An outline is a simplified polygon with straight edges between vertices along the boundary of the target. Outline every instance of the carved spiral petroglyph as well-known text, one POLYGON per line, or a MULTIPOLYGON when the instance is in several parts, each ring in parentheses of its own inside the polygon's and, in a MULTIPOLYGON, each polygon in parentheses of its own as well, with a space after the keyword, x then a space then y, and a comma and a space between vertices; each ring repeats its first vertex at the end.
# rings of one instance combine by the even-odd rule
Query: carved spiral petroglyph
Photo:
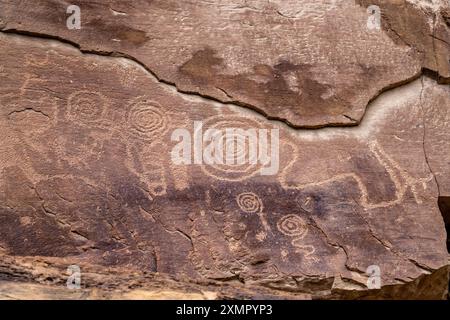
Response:
POLYGON ((305 222, 299 216, 294 214, 290 214, 283 217, 278 221, 277 226, 280 232, 287 236, 291 237, 302 238, 306 235, 307 231, 307 227, 305 222))
POLYGON ((209 176, 213 177, 220 180, 235 181, 241 181, 249 178, 257 174, 261 168, 260 164, 255 153, 249 150, 258 146, 258 142, 250 142, 248 134, 252 130, 258 131, 261 127, 258 122, 248 118, 235 116, 224 119, 221 117, 214 117, 205 121, 203 127, 204 133, 208 130, 216 130, 217 134, 213 134, 210 141, 220 140, 216 143, 221 146, 222 152, 223 163, 216 161, 212 164, 206 164, 202 166, 202 171, 209 176), (228 149, 233 151, 228 154, 229 158, 234 159, 234 163, 226 162, 228 149))
POLYGON ((127 114, 127 126, 130 133, 136 137, 145 140, 154 141, 158 137, 165 133, 167 129, 168 121, 162 109, 159 105, 144 98, 139 98, 133 102, 127 114))
POLYGON ((69 96, 68 103, 68 114, 70 119, 77 120, 84 122, 93 122, 98 120, 102 118, 106 107, 106 98, 102 95, 96 92, 84 91, 78 91, 69 96))
POLYGON ((236 200, 241 210, 247 213, 258 213, 262 212, 263 208, 263 205, 261 200, 256 194, 252 193, 242 193, 237 196, 236 200))
POLYGON ((248 213, 256 214, 259 218, 260 221, 265 231, 260 232, 257 238, 260 241, 264 240, 267 236, 267 232, 271 232, 270 226, 263 212, 264 208, 262 201, 259 196, 251 192, 241 193, 236 197, 236 201, 239 207, 243 212, 248 213))
POLYGON ((290 214, 283 217, 278 221, 277 226, 279 231, 283 234, 287 236, 292 238, 291 243, 294 248, 295 248, 295 252, 303 254, 304 257, 308 259, 315 259, 310 257, 315 251, 315 247, 311 245, 306 245, 302 242, 308 232, 307 223, 299 216, 294 214, 290 214))

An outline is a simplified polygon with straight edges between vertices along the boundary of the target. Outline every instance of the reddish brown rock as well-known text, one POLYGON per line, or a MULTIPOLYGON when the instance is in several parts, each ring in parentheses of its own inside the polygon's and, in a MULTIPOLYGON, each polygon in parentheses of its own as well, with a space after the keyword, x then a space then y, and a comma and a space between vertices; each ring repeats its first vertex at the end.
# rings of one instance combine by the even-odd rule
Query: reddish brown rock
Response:
POLYGON ((437 72, 444 81, 450 77, 449 65, 448 28, 441 13, 448 9, 447 2, 430 7, 421 7, 406 1, 349 1, 250 1, 238 0, 202 2, 168 1, 110 1, 106 3, 79 1, 82 14, 81 30, 67 30, 66 25, 66 1, 46 0, 32 6, 14 1, 3 1, 0 7, 0 19, 4 22, 3 31, 37 34, 62 39, 80 46, 83 51, 132 57, 154 73, 162 81, 175 84, 180 91, 206 96, 225 102, 231 102, 256 110, 271 119, 280 119, 295 127, 317 127, 337 125, 354 125, 360 121, 370 100, 384 90, 419 77, 423 67, 437 72), (369 14, 366 8, 371 4, 380 4, 383 30, 368 29, 369 14))
POLYGON ((447 236, 443 217, 449 196, 450 87, 441 83, 446 71, 432 64, 433 40, 415 34, 410 21, 442 12, 407 4, 408 18, 401 24, 393 12, 395 7, 387 6, 391 31, 395 30, 409 45, 399 43, 387 28, 365 40, 364 33, 354 33, 360 20, 367 16, 364 7, 348 4, 321 11, 320 5, 310 2, 299 12, 295 3, 263 5, 230 3, 193 5, 179 2, 115 2, 108 7, 84 2, 83 27, 80 31, 63 29, 66 15, 59 16, 59 2, 44 1, 35 8, 33 18, 23 20, 27 8, 4 1, 0 16, 5 23, 0 38, 0 136, 0 255, 0 298, 31 296, 26 292, 37 292, 35 297, 92 298, 156 298, 160 297, 223 298, 443 298, 448 290, 448 265, 447 236), (197 121, 207 128, 278 129, 280 162, 277 174, 262 176, 260 164, 224 165, 206 164, 178 165, 172 160, 173 134, 178 128, 192 132, 197 121), (290 119, 291 123, 307 127, 341 123, 343 112, 352 119, 364 117, 357 126, 314 129, 296 129, 245 107, 250 101, 272 106, 270 112, 261 104, 256 109, 268 113, 271 118, 290 119), (263 77, 285 77, 290 72, 301 84, 300 104, 290 105, 291 89, 286 91, 282 80, 269 80, 266 90, 260 82, 263 77), (81 267, 84 292, 68 293, 64 287, 66 267, 75 264, 81 267), (379 267, 382 288, 369 291, 367 269, 370 265, 379 267), (307 54, 292 44, 295 29, 307 25, 320 31, 307 31, 301 39, 307 54), (342 28, 332 35, 323 19, 329 15, 342 28), (253 41, 274 41, 273 34, 284 31, 273 48, 253 41), (368 101, 382 89, 411 81, 380 95, 366 107, 368 101), (221 104, 201 95, 227 101, 237 95, 239 104, 221 104), (340 99, 327 101, 319 97, 332 89, 340 99), (207 21, 205 7, 222 13, 207 21), (98 51, 124 52, 130 57, 115 57, 98 51), (382 50, 361 49, 361 44, 381 46, 382 50), (356 72, 354 53, 361 54, 359 68, 356 72), (320 64, 323 58, 335 59, 335 64, 320 64), (177 24, 156 20, 161 19, 181 19, 177 24), (436 72, 420 76, 422 67, 436 72), (176 83, 182 94, 166 81, 176 83), (312 56, 319 60, 304 65, 312 56), (327 80, 337 87, 322 86, 327 80))

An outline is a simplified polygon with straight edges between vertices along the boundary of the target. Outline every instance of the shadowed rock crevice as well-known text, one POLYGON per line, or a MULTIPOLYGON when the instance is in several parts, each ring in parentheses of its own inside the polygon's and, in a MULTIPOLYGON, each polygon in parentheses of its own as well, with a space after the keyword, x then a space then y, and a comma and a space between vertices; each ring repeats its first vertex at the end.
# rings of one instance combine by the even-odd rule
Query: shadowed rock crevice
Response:
MULTIPOLYGON (((137 59, 127 54, 120 52, 109 52, 83 49, 81 45, 72 41, 52 35, 13 29, 5 29, 0 32, 16 36, 22 36, 37 39, 58 41, 62 44, 71 46, 77 49, 82 53, 88 55, 97 55, 101 57, 123 58, 135 63, 148 72, 151 77, 155 79, 160 83, 174 89, 179 93, 183 95, 197 97, 204 99, 213 103, 219 103, 225 105, 249 109, 263 116, 269 121, 280 122, 286 125, 293 130, 317 130, 330 128, 359 126, 363 120, 369 105, 382 94, 408 84, 418 79, 424 75, 438 82, 441 78, 437 72, 424 67, 421 71, 414 75, 410 78, 397 83, 393 83, 382 89, 374 96, 369 100, 360 119, 355 119, 343 112, 342 116, 351 121, 347 123, 338 122, 336 123, 329 123, 325 125, 305 125, 299 126, 292 123, 284 118, 268 115, 264 110, 249 104, 243 103, 237 100, 227 101, 219 99, 213 96, 207 95, 194 91, 187 91, 179 88, 176 83, 170 82, 161 78, 152 70, 146 65, 137 59)), ((190 75, 197 74, 196 81, 207 83, 213 76, 218 77, 214 73, 214 65, 220 65, 222 60, 217 58, 213 58, 215 52, 208 49, 197 52, 193 59, 181 66, 179 71, 180 73, 190 75), (197 59, 203 64, 199 67, 193 65, 197 59), (204 66, 205 60, 207 67, 204 66)), ((327 88, 313 80, 306 79, 304 86, 307 90, 307 96, 301 98, 315 107, 320 99, 316 96, 324 93, 327 88)), ((303 66, 295 66, 286 61, 283 61, 272 68, 269 66, 263 66, 255 67, 255 72, 260 72, 260 68, 264 69, 277 78, 281 77, 281 73, 287 70, 309 70, 311 67, 307 65, 303 66)), ((291 98, 295 100, 295 94, 287 89, 285 80, 276 80, 273 85, 269 85, 270 89, 277 92, 274 99, 278 97, 284 101, 294 94, 291 98), (290 92, 287 95, 282 93, 290 92)), ((260 85, 255 82, 244 77, 239 76, 239 80, 236 85, 236 77, 228 77, 229 83, 235 85, 243 90, 257 93, 260 85)), ((230 99, 234 99, 226 90, 220 87, 215 88, 226 94, 230 99)), ((338 105, 343 102, 335 101, 332 105, 338 105)))
POLYGON ((441 196, 438 200, 439 209, 440 209, 445 225, 445 226, 447 233, 447 249, 450 254, 450 197, 441 196))
MULTIPOLYGON (((450 259, 450 197, 445 197, 441 196, 440 198, 439 196, 438 202, 439 208, 443 218, 445 224, 445 228, 447 233, 447 249, 449 253, 449 261, 450 259)), ((450 267, 448 268, 449 276, 449 292, 446 299, 450 299, 450 267)))

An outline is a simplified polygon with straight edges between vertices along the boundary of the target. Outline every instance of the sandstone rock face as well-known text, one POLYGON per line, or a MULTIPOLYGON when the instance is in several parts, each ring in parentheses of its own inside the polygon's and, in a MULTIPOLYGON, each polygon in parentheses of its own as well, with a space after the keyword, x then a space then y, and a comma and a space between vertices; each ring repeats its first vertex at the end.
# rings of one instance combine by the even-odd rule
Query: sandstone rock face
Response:
POLYGON ((0 298, 191 298, 195 299, 238 298, 332 299, 337 298, 404 298, 443 299, 448 291, 448 255, 446 226, 450 221, 450 112, 449 9, 447 1, 247 1, 241 0, 187 1, 77 1, 81 11, 81 29, 67 29, 66 1, 47 0, 34 4, 4 0, 0 4, 0 137, 0 298), (258 151, 266 145, 271 164, 250 160, 255 153, 251 144, 235 145, 235 155, 246 161, 230 163, 200 162, 207 146, 197 144, 211 128, 226 135, 218 137, 225 149, 229 141, 225 139, 231 127, 247 131, 231 135, 238 140, 253 130, 259 134, 258 151), (185 132, 191 133, 191 164, 173 160, 178 140, 185 132), (83 276, 81 292, 65 289, 66 270, 69 265, 79 265, 83 276), (372 288, 373 275, 366 273, 376 267, 382 287, 372 288), (373 24, 368 10, 380 10, 380 25, 373 24))
POLYGON ((82 31, 78 32, 65 28, 66 4, 60 1, 41 1, 31 7, 26 2, 3 1, 0 14, 6 32, 14 30, 51 35, 74 43, 84 51, 131 56, 150 69, 162 81, 172 83, 182 92, 193 92, 225 102, 231 102, 257 110, 271 119, 280 119, 296 127, 313 127, 359 123, 368 102, 381 91, 419 76, 423 67, 437 72, 442 79, 450 79, 448 46, 449 40, 445 20, 445 1, 440 5, 422 6, 406 1, 350 1, 346 0, 300 1, 248 1, 244 0, 216 1, 109 1, 105 3, 82 1, 83 13, 82 31), (378 5, 385 17, 382 26, 385 32, 369 29, 367 9, 371 5, 378 5))

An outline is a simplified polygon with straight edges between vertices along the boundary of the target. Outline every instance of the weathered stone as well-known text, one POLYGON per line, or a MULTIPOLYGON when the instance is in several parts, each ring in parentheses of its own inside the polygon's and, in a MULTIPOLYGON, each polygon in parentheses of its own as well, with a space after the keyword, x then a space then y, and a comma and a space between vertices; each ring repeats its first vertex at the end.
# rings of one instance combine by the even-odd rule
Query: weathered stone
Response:
POLYGON ((446 2, 430 7, 419 7, 407 1, 350 1, 346 0, 302 1, 269 1, 223 0, 194 2, 178 1, 114 1, 102 2, 80 1, 82 16, 82 30, 67 30, 66 25, 66 2, 58 0, 41 1, 31 6, 26 3, 9 0, 0 5, 0 19, 4 21, 4 31, 46 35, 74 43, 84 51, 132 57, 154 73, 162 81, 175 84, 180 91, 206 96, 225 102, 231 102, 256 110, 271 119, 280 119, 295 127, 317 127, 337 125, 355 125, 360 121, 368 103, 382 91, 420 76, 422 67, 438 72, 443 81, 450 79, 448 29, 443 20, 443 12, 449 8, 446 2), (382 11, 383 31, 372 30, 367 27, 368 16, 367 7, 371 4, 379 4, 382 11))
POLYGON ((447 236, 441 211, 450 195, 450 87, 444 83, 448 77, 448 47, 444 46, 448 29, 441 6, 423 8, 404 1, 379 2, 386 21, 380 33, 365 31, 366 7, 337 1, 338 6, 310 1, 250 2, 227 1, 190 3, 174 1, 82 3, 82 30, 65 30, 65 8, 60 1, 41 1, 31 11, 21 2, 3 1, 0 7, 3 31, 0 35, 0 173, 0 298, 31 297, 36 291, 37 297, 90 298, 249 298, 443 298, 448 288, 448 265, 447 236), (226 166, 210 164, 176 165, 171 157, 173 131, 184 128, 191 132, 200 120, 205 128, 279 129, 279 172, 275 175, 260 176, 261 164, 226 166), (83 293, 62 292, 68 265, 80 265, 83 275, 83 293), (368 291, 368 266, 379 266, 383 288, 368 291), (299 93, 288 87, 291 75, 298 84, 299 93), (310 129, 333 124, 356 125, 310 129), (285 119, 292 125, 267 119, 285 119), (11 282, 19 277, 24 286, 11 282), (397 6, 407 10, 399 16, 397 6), (429 18, 435 18, 435 25, 428 25, 429 18), (392 88, 369 102, 386 88, 392 88))

